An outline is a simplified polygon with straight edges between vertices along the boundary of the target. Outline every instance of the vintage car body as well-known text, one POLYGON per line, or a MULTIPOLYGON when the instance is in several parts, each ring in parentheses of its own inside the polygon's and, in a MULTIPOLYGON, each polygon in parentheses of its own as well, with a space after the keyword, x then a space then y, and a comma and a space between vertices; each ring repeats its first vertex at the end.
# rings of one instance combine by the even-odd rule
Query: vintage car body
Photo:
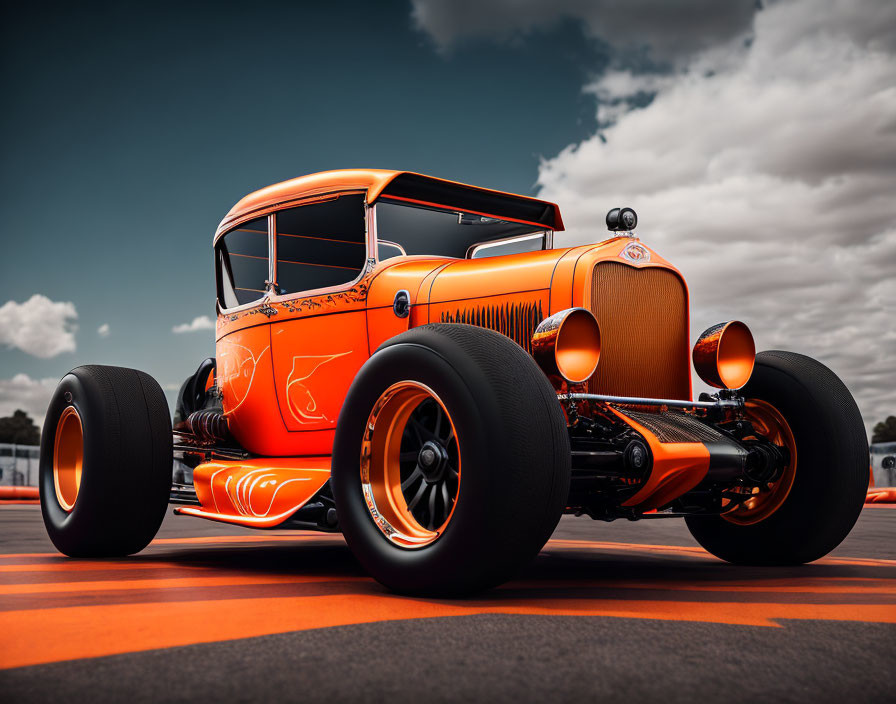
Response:
MULTIPOLYGON (((368 267, 357 280, 333 289, 283 296, 274 294, 239 310, 219 310, 216 333, 216 354, 223 409, 231 433, 248 452, 267 458, 305 457, 301 462, 261 460, 198 465, 193 476, 201 507, 178 509, 181 513, 258 527, 272 527, 284 522, 322 487, 327 478, 325 457, 331 454, 341 404, 358 370, 380 344, 410 328, 434 322, 467 323, 495 329, 529 351, 536 326, 553 313, 578 306, 593 311, 602 326, 601 363, 586 389, 599 394, 691 400, 688 294, 684 279, 670 263, 630 236, 616 236, 596 244, 477 259, 421 256, 376 261, 376 202, 403 173, 360 170, 309 175, 267 188, 245 197, 223 218, 214 241, 241 223, 337 194, 363 192, 368 206, 367 227, 368 267), (410 315, 400 319, 393 311, 394 296, 401 289, 409 293, 410 315)), ((528 222, 563 230, 557 205, 508 194, 495 194, 533 206, 539 217, 528 222)), ((682 485, 699 483, 709 463, 703 446, 684 448, 696 456, 682 485)), ((472 188, 429 178, 438 188, 439 203, 407 198, 420 204, 452 208, 453 188, 472 188)), ((646 509, 655 508, 646 492, 638 498, 646 509)))
POLYGON ((610 210, 606 240, 574 247, 554 248, 554 233, 564 229, 559 208, 553 203, 406 172, 358 169, 311 174, 262 189, 236 203, 214 235, 217 285, 216 352, 182 386, 172 427, 157 383, 140 371, 98 366, 80 367, 62 379, 48 411, 41 458, 42 506, 50 538, 66 554, 131 554, 149 544, 169 501, 179 514, 252 527, 341 530, 357 558, 381 582, 404 593, 464 594, 501 582, 542 547, 564 511, 603 520, 684 517, 694 537, 711 552, 731 562, 788 564, 811 561, 827 553, 850 531, 864 500, 869 459, 861 417, 849 392, 828 368, 802 355, 776 351, 757 353, 749 329, 737 320, 706 329, 691 351, 688 290, 680 271, 635 236, 636 214, 628 207, 610 210), (117 533, 100 531, 93 515, 121 492, 137 497, 112 517, 117 533), (691 360, 702 380, 720 391, 692 399, 691 360))

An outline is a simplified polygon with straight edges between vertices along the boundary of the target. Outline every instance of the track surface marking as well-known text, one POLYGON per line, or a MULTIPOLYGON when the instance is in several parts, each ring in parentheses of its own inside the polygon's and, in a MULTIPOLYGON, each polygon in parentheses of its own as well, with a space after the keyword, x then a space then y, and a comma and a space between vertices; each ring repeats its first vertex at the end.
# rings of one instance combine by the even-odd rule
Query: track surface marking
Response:
POLYGON ((896 513, 866 510, 855 532, 834 555, 811 565, 792 568, 748 568, 727 566, 696 546, 678 521, 607 525, 567 518, 537 560, 514 581, 471 600, 408 599, 390 594, 360 571, 340 536, 304 533, 250 532, 189 519, 168 519, 159 538, 143 553, 123 560, 71 560, 52 550, 35 507, 21 506, 0 510, 0 688, 14 701, 44 701, 61 687, 75 696, 107 701, 192 700, 206 698, 277 699, 286 687, 312 702, 364 698, 367 692, 411 691, 421 679, 433 682, 428 700, 510 700, 581 699, 601 692, 609 701, 627 697, 691 701, 693 681, 730 701, 753 701, 762 696, 880 701, 890 688, 886 679, 870 678, 858 659, 884 673, 896 649, 896 513), (413 664, 423 653, 428 664, 422 674, 413 664))

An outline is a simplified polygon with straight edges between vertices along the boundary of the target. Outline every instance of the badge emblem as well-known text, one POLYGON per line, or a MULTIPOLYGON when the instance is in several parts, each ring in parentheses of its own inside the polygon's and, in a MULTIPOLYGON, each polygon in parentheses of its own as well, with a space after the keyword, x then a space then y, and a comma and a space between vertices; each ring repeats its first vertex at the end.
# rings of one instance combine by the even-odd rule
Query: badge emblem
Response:
POLYGON ((650 252, 647 248, 640 244, 635 242, 631 242, 625 247, 620 254, 620 257, 636 263, 645 263, 650 261, 651 257, 650 252))

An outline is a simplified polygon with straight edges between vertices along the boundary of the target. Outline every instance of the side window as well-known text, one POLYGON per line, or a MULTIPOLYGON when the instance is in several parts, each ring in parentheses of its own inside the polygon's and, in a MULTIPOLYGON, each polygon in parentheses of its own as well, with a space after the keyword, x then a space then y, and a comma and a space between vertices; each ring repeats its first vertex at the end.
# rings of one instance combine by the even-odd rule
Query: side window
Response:
POLYGON ((382 261, 399 256, 405 256, 406 253, 401 245, 386 240, 378 239, 377 244, 377 257, 378 261, 382 261))
POLYGON ((475 245, 468 251, 468 257, 474 259, 539 251, 546 248, 546 233, 537 233, 529 235, 475 245))
POLYGON ((253 302, 262 298, 265 292, 265 283, 269 276, 267 216, 244 223, 219 238, 216 248, 216 264, 218 297, 221 306, 226 309, 253 302))
POLYGON ((358 278, 366 263, 366 238, 363 197, 359 195, 346 195, 327 201, 279 211, 276 215, 277 249, 277 282, 281 295, 348 284, 358 278))

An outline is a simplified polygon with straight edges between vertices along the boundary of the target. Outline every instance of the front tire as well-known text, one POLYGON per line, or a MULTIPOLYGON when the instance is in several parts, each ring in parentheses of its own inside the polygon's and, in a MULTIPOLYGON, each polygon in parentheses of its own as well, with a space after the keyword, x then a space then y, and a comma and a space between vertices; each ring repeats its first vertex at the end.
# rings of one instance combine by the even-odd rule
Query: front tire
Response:
POLYGON ((166 400, 162 389, 152 377, 140 371, 116 367, 90 365, 75 368, 60 381, 49 406, 42 434, 40 460, 40 496, 43 519, 50 538, 59 551, 72 557, 100 557, 123 556, 139 552, 153 539, 163 519, 170 493, 172 458, 172 429, 166 400))
POLYGON ((332 484, 342 530, 353 553, 372 576, 391 589, 402 593, 458 596, 488 588, 506 580, 538 553, 556 526, 567 499, 570 473, 570 451, 565 419, 550 382, 533 361, 517 344, 496 332, 472 326, 436 324, 418 327, 385 343, 360 370, 348 394, 337 424, 332 470, 332 484))
POLYGON ((837 547, 852 529, 863 507, 868 481, 869 453, 863 422, 854 400, 841 380, 824 365, 806 356, 782 351, 767 351, 757 355, 753 376, 741 392, 747 401, 747 414, 753 413, 767 427, 777 426, 779 436, 795 443, 790 453, 793 460, 792 477, 785 474, 767 495, 758 495, 754 506, 719 516, 686 518, 687 526, 694 537, 707 551, 726 561, 739 564, 768 565, 802 564, 819 559, 837 547))

